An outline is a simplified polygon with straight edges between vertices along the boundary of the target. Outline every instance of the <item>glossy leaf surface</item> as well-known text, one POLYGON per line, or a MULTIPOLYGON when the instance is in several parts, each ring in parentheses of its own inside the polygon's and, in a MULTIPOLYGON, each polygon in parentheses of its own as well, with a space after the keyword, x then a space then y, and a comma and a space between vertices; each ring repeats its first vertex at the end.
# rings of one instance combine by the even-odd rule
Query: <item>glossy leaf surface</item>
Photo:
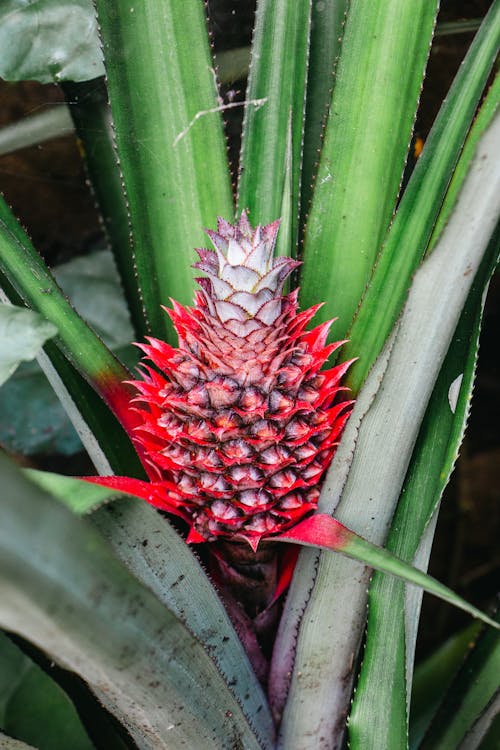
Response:
POLYGON ((325 303, 318 316, 321 321, 338 316, 335 332, 337 338, 345 336, 364 289, 392 217, 405 162, 438 5, 435 1, 417 4, 402 4, 397 0, 385 1, 363 0, 350 4, 344 29, 341 54, 336 70, 336 79, 305 238, 300 301, 303 308, 316 303, 319 288, 325 303))
POLYGON ((0 76, 6 80, 35 80, 46 83, 68 80, 82 81, 104 75, 102 56, 98 42, 96 18, 91 0, 34 0, 3 0, 0 9, 0 76))
POLYGON ((234 212, 222 125, 202 1, 190 0, 180 3, 173 0, 151 0, 131 5, 123 0, 110 4, 107 0, 96 0, 106 62, 107 78, 117 146, 129 210, 136 269, 143 302, 151 331, 161 338, 172 337, 172 329, 161 307, 171 297, 184 304, 191 304, 194 285, 194 275, 190 263, 195 260, 194 247, 207 244, 202 229, 212 226, 217 214, 231 220, 234 212))
POLYGON ((311 0, 287 0, 277 3, 272 0, 262 0, 258 3, 246 102, 238 192, 239 210, 248 209, 252 224, 267 224, 281 217, 282 225, 278 239, 277 255, 296 255, 300 182, 310 23, 311 0))
MULTIPOLYGON (((415 270, 427 249, 432 232, 478 103, 497 54, 500 41, 500 3, 496 2, 489 13, 468 52, 437 118, 403 196, 366 292, 349 333, 349 342, 346 347, 347 357, 362 355, 348 376, 348 384, 357 392, 383 346, 403 306, 415 270), (380 298, 385 300, 384 306, 380 304, 380 298)), ((489 121, 498 102, 500 90, 500 79, 498 75, 488 97, 481 121, 475 125, 475 135, 467 153, 460 160, 461 175, 454 180, 459 188, 478 139, 489 121)), ((431 242, 432 246, 448 216, 456 196, 456 190, 452 190, 441 215, 440 227, 431 242)))

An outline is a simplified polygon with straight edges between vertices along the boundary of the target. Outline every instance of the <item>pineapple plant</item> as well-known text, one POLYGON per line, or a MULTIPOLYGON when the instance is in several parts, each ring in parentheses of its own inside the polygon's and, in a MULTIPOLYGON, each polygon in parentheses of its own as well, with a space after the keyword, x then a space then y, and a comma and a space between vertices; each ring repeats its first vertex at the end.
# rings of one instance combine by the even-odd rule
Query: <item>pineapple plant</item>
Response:
MULTIPOLYGON (((139 346, 146 355, 135 377, 73 309, 4 201, 0 202, 0 277, 4 301, 0 326, 21 326, 16 350, 0 360, 0 378, 46 343, 38 359, 76 426, 99 475, 79 480, 32 470, 23 476, 1 457, 7 497, 0 511, 0 624, 7 634, 0 647, 5 664, 40 662, 52 676, 51 659, 82 678, 91 691, 83 697, 67 679, 60 699, 91 707, 73 734, 84 747, 340 749, 348 732, 352 748, 406 748, 419 597, 403 583, 414 582, 493 625, 479 646, 495 655, 496 623, 414 566, 426 567, 436 509, 456 457, 468 411, 484 288, 496 260, 497 172, 490 162, 498 140, 498 78, 477 110, 500 43, 500 5, 494 2, 455 81, 403 194, 399 190, 438 3, 404 7, 398 1, 308 2, 259 0, 246 101, 224 100, 216 89, 203 6, 199 0, 153 0, 143 4, 96 0, 111 108, 94 94, 91 78, 102 72, 93 7, 85 0, 73 1, 90 32, 84 36, 63 2, 42 3, 47 26, 22 1, 10 0, 0 17, 3 75, 62 79, 110 238, 139 346), (220 114, 245 106, 238 193, 233 199, 220 114), (15 62, 16 27, 34 20, 46 60, 15 62), (217 230, 207 230, 214 250, 200 249, 203 227, 212 227, 218 215, 217 230), (44 28, 59 29, 57 54, 44 28), (193 262, 201 276, 193 305, 193 262), (11 643, 12 632, 35 645, 11 643), (356 658, 366 631, 365 659, 356 658), (90 49, 78 56, 83 35, 90 49)), ((455 716, 445 700, 438 729, 427 718, 427 747, 457 746, 467 726, 485 734, 491 723, 494 657, 483 693, 455 716)), ((8 699, 0 704, 0 743, 45 742, 13 719, 16 678, 10 670, 8 699)))

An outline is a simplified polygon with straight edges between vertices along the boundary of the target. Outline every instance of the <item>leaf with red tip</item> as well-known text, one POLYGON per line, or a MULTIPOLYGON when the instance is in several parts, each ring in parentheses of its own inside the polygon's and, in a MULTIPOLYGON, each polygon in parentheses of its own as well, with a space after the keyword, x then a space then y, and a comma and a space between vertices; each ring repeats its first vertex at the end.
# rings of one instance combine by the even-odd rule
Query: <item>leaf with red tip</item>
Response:
POLYGON ((500 627, 496 622, 468 603, 448 588, 431 577, 395 556, 387 550, 371 543, 344 526, 331 516, 324 514, 315 514, 305 519, 287 531, 272 539, 306 546, 317 547, 338 552, 364 563, 384 573, 388 573, 420 587, 426 591, 452 604, 497 629, 500 627))
POLYGON ((175 490, 175 486, 171 486, 166 482, 148 482, 127 477, 121 476, 91 476, 82 478, 84 481, 119 491, 144 500, 154 507, 182 518, 188 520, 187 514, 180 508, 175 500, 168 494, 168 490, 175 490))

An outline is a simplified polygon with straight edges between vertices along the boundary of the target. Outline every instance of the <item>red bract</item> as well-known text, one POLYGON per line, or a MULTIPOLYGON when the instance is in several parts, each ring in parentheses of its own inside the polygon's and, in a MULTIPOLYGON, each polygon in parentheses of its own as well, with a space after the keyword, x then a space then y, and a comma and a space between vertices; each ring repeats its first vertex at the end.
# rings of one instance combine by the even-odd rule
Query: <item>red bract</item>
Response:
POLYGON ((284 257, 272 258, 279 222, 252 229, 244 212, 235 226, 219 219, 217 232, 207 232, 216 251, 200 249, 197 267, 207 275, 199 281, 194 308, 185 308, 174 301, 169 314, 180 339, 178 349, 152 337, 142 348, 149 363, 143 363, 143 380, 132 381, 137 393, 133 404, 140 421, 133 434, 144 456, 151 482, 126 486, 126 480, 110 479, 109 484, 138 494, 156 506, 182 517, 190 526, 188 541, 245 540, 255 549, 263 537, 279 535, 316 509, 321 483, 333 456, 353 401, 342 400, 344 389, 338 384, 350 363, 345 362, 329 370, 321 370, 331 353, 344 342, 325 344, 331 323, 305 330, 319 306, 297 312, 297 290, 283 295, 283 284, 298 262, 284 257))

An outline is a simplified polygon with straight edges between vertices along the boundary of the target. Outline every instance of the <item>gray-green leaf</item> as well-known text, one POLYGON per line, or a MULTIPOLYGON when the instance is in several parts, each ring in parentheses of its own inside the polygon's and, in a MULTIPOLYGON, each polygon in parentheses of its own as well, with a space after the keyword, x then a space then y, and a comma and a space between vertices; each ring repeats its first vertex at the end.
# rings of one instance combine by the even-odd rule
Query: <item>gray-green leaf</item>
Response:
POLYGON ((56 327, 32 311, 7 304, 0 304, 0 385, 4 383, 15 371, 22 361, 29 361, 36 357, 46 340, 58 333, 56 327))
POLYGON ((104 74, 103 60, 98 38, 95 13, 91 0, 3 0, 0 9, 0 76, 8 81, 35 80, 43 83, 58 82, 65 80, 81 81, 95 78, 104 74))

